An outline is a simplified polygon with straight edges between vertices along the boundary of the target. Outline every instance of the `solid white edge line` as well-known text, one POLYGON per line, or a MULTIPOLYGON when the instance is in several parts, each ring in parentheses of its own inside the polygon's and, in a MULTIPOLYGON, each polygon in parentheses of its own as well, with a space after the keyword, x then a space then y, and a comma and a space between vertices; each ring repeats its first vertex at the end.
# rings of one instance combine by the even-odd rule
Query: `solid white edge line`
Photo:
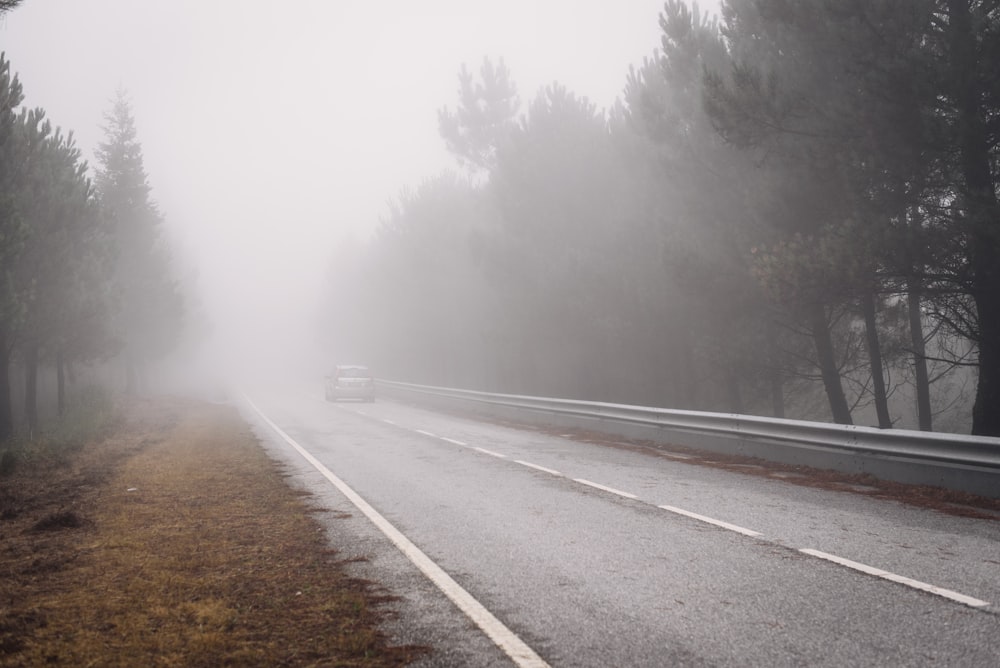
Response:
POLYGON ((519 666, 527 668, 541 668, 549 666, 544 660, 456 582, 451 577, 373 508, 358 494, 282 430, 259 409, 247 395, 243 394, 244 400, 282 439, 290 445, 345 496, 403 552, 418 569, 422 572, 504 652, 519 666))
POLYGON ((428 431, 417 429, 416 428, 415 432, 427 436, 436 438, 436 435, 428 431))
POLYGON ((604 491, 633 500, 638 498, 636 495, 609 487, 590 481, 583 479, 573 479, 573 481, 604 491))
POLYGON ((531 463, 526 461, 520 460, 515 460, 515 464, 516 463, 550 474, 554 476, 562 477, 564 475, 558 471, 531 463))
POLYGON ((939 587, 857 562, 820 551, 802 547, 799 551, 805 554, 832 562, 845 567, 929 593, 949 599, 953 601, 977 608, 988 606, 988 602, 947 589, 939 587))
POLYGON ((467 447, 467 443, 458 440, 445 437, 441 437, 441 439, 452 444, 464 447, 467 447))
POLYGON ((507 457, 506 455, 489 450, 484 448, 478 447, 474 447, 474 449, 482 453, 498 458, 506 459, 507 457))
POLYGON ((736 525, 688 511, 673 506, 665 505, 659 505, 658 507, 667 511, 701 521, 706 523, 751 537, 758 537, 762 535, 761 533, 736 525))

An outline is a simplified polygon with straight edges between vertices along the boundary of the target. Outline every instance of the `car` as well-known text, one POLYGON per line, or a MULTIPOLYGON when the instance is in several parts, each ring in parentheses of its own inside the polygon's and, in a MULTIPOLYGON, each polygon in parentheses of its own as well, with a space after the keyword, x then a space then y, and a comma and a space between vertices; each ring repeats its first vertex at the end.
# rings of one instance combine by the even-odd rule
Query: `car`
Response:
POLYGON ((375 402, 375 383, 371 372, 368 367, 361 365, 346 365, 338 365, 325 379, 325 397, 327 401, 338 401, 342 399, 357 399, 369 402, 375 402))

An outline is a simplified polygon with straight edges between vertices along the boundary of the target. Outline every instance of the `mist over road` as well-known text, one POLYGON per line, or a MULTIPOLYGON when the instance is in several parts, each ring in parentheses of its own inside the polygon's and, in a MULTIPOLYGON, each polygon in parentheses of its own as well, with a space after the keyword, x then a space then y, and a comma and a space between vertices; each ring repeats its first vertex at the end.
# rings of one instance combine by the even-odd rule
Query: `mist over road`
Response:
MULTIPOLYGON (((738 665, 997 665, 1000 661, 998 603, 1000 599, 1000 522, 955 517, 861 496, 800 487, 784 482, 694 466, 677 459, 447 416, 395 402, 330 404, 318 384, 289 391, 247 389, 261 413, 350 487, 549 664, 583 666, 738 665), (804 549, 863 564, 906 579, 903 583, 889 581, 804 553, 804 549), (914 588, 922 584, 936 588, 937 594, 914 588)), ((317 503, 333 511, 324 522, 343 558, 362 557, 357 573, 386 587, 400 616, 387 629, 398 642, 427 643, 436 649, 426 665, 510 665, 510 660, 427 580, 376 528, 249 407, 244 411, 270 450, 288 464, 296 482, 317 493, 317 503)))

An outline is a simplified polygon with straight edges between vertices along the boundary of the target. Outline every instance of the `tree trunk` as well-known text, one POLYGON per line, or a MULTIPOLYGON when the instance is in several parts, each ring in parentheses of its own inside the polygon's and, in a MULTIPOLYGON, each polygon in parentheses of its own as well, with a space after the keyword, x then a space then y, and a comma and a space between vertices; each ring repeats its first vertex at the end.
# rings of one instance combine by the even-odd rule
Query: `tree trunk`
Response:
POLYGON ((778 418, 785 418, 783 387, 783 381, 780 372, 776 369, 772 369, 769 373, 769 380, 773 417, 778 418))
POLYGON ((839 370, 836 363, 829 325, 823 305, 816 305, 811 318, 810 327, 817 353, 821 374, 834 422, 838 424, 853 424, 850 412, 843 389, 839 370))
POLYGON ((779 356, 775 342, 775 336, 773 324, 769 319, 766 323, 766 333, 768 340, 768 380, 770 388, 773 418, 785 418, 785 412, 782 374, 778 364, 779 356))
POLYGON ((906 281, 908 322, 914 365, 918 427, 924 431, 932 431, 932 416, 930 398, 929 376, 927 364, 921 307, 922 284, 920 278, 925 264, 919 232, 922 226, 922 220, 919 207, 913 206, 909 214, 904 210, 902 220, 906 222, 906 271, 908 272, 906 281))
POLYGON ((728 407, 730 412, 736 414, 742 414, 744 410, 741 393, 739 376, 733 363, 729 362, 726 366, 725 372, 728 407))
POLYGON ((929 379, 922 325, 922 318, 920 302, 920 293, 916 279, 911 277, 908 281, 907 291, 908 311, 911 344, 913 351, 917 400, 917 413, 919 430, 932 431, 932 417, 930 401, 929 379))
POLYGON ((65 380, 64 357, 61 348, 56 354, 55 362, 56 364, 57 386, 57 412, 60 417, 64 416, 65 408, 65 380))
POLYGON ((1000 257, 1000 245, 982 232, 972 252, 976 276, 975 300, 977 304, 979 332, 979 374, 976 397, 973 408, 973 420, 972 433, 978 435, 1000 436, 1000 269, 997 265, 1000 257), (993 251, 984 251, 983 246, 993 246, 993 251))
POLYGON ((988 134, 984 123, 983 94, 978 76, 981 72, 980 54, 975 53, 979 41, 973 27, 969 0, 948 0, 951 43, 951 71, 957 105, 956 123, 965 198, 970 229, 969 257, 973 276, 972 295, 976 304, 978 317, 979 378, 973 410, 972 434, 1000 436, 1000 228, 1000 208, 996 195, 996 185, 991 168, 988 134))
POLYGON ((870 292, 866 292, 861 298, 866 332, 866 343, 869 359, 873 384, 873 392, 878 422, 878 426, 883 429, 892 428, 892 423, 888 408, 886 388, 883 372, 883 363, 878 336, 874 295, 870 292))
POLYGON ((38 350, 38 345, 34 342, 29 342, 24 351, 25 386, 24 406, 25 416, 29 431, 29 436, 33 439, 38 429, 37 394, 38 350))
POLYGON ((0 443, 6 441, 12 437, 14 433, 13 414, 11 401, 10 380, 10 357, 11 351, 7 339, 6 333, 0 333, 0 443))

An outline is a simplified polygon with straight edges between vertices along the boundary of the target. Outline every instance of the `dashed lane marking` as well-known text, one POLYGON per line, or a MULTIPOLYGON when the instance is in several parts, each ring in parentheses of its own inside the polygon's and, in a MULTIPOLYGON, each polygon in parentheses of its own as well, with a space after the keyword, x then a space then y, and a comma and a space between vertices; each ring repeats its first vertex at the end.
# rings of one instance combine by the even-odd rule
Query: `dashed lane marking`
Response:
POLYGON ((722 528, 752 537, 758 537, 762 535, 761 533, 733 524, 681 509, 673 506, 665 505, 657 506, 667 511, 694 519, 722 528))
POLYGON ((857 562, 820 551, 802 547, 799 552, 818 558, 870 575, 933 594, 971 607, 978 608, 988 606, 988 602, 947 589, 939 587, 857 562))
POLYGON ((515 463, 553 475, 559 477, 563 477, 563 474, 558 471, 531 463, 526 461, 520 460, 515 460, 515 463))
POLYGON ((601 484, 584 479, 579 478, 575 478, 572 480, 584 485, 626 498, 634 500, 638 498, 636 495, 609 487, 605 486, 601 484))
MULTIPOLYGON (((798 552, 834 563, 853 570, 935 595, 975 608, 989 607, 989 602, 940 587, 831 554, 808 548, 799 548, 798 552)), ((753 538, 763 537, 762 533, 737 525, 669 505, 659 505, 658 508, 753 538)), ((440 439, 453 444, 473 449, 496 458, 507 459, 506 455, 485 448, 470 446, 464 442, 430 433, 426 431, 414 429, 415 432, 440 439)), ((572 478, 575 482, 625 498, 639 500, 636 495, 581 478, 572 478)), ((512 460, 518 464, 556 476, 565 477, 558 471, 522 460, 512 460)), ((664 453, 669 457, 680 459, 691 459, 687 455, 664 453)), ((391 420, 382 421, 395 425, 391 420)), ((360 410, 356 413, 367 415, 360 410)), ((561 436, 572 437, 568 434, 561 436)))
POLYGON ((480 452, 497 458, 506 459, 507 457, 506 455, 490 450, 483 448, 477 447, 472 448, 480 452))

